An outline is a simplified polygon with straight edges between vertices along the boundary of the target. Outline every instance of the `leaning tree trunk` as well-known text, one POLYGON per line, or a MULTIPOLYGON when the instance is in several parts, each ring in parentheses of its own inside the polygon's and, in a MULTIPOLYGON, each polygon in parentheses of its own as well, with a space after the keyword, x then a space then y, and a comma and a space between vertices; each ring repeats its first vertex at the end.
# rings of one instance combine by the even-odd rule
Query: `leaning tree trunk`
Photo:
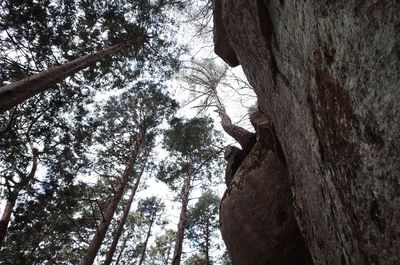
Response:
POLYGON ((125 41, 100 51, 90 54, 81 57, 59 66, 54 66, 46 70, 10 84, 2 87, 0 87, 0 114, 23 102, 33 96, 44 91, 56 83, 92 65, 106 57, 115 54, 124 48, 138 42, 139 41, 125 41))
POLYGON ((221 102, 215 87, 212 91, 215 102, 217 106, 217 112, 221 120, 221 125, 226 133, 236 140, 239 143, 243 150, 249 150, 254 144, 256 139, 255 134, 250 132, 243 128, 232 123, 231 119, 228 115, 224 106, 221 102))
POLYGON ((118 243, 123 231, 124 227, 125 224, 128 217, 131 206, 142 176, 146 164, 145 161, 141 169, 141 172, 137 175, 137 179, 135 185, 132 190, 132 192, 130 196, 126 206, 124 210, 123 215, 119 223, 111 245, 107 253, 106 258, 103 264, 104 265, 110 265, 118 243))
POLYGON ((136 143, 130 158, 127 163, 126 167, 123 173, 121 181, 117 188, 115 193, 107 207, 104 217, 99 225, 95 235, 94 236, 91 241, 84 257, 81 261, 79 265, 89 265, 93 264, 94 260, 103 241, 106 233, 111 222, 114 214, 121 199, 123 195, 124 191, 128 184, 130 174, 135 163, 141 151, 141 148, 144 142, 145 135, 142 134, 136 143))
POLYGON ((174 254, 172 260, 172 265, 180 265, 181 256, 182 252, 182 248, 184 236, 184 231, 186 226, 187 218, 187 210, 189 198, 189 196, 191 188, 191 182, 193 175, 193 169, 192 160, 193 159, 189 158, 189 167, 186 178, 185 179, 183 190, 183 196, 181 210, 180 217, 178 225, 178 229, 175 242, 174 254))
POLYGON ((36 172, 38 161, 38 150, 30 143, 29 143, 31 147, 33 155, 33 160, 31 170, 29 174, 21 177, 21 181, 15 186, 11 193, 8 197, 3 213, 0 220, 0 247, 3 242, 7 232, 7 228, 11 218, 12 212, 19 194, 22 189, 25 188, 34 177, 36 172))

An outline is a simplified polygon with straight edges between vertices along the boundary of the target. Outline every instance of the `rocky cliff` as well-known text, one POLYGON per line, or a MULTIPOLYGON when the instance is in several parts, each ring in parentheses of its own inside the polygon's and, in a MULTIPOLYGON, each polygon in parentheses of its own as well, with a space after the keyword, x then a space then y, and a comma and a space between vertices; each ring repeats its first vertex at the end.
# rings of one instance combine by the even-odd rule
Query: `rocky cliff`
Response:
MULTIPOLYGON (((296 220, 315 264, 400 264, 400 2, 396 0, 352 0, 348 1, 310 0, 297 1, 277 0, 215 0, 214 11, 216 53, 232 66, 241 64, 258 97, 260 110, 271 118, 285 158, 296 220)), ((254 263, 239 263, 237 265, 249 265, 254 263)), ((222 203, 221 213, 225 209, 222 203)))

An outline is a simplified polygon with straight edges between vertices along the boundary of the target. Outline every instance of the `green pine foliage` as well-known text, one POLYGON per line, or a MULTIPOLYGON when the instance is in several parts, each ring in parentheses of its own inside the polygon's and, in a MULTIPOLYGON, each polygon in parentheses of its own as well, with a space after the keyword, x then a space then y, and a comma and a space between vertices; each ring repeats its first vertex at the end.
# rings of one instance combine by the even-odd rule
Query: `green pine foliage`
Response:
POLYGON ((176 184, 182 180, 186 173, 189 166, 188 158, 190 157, 191 162, 194 169, 194 180, 201 179, 211 181, 218 176, 218 171, 222 148, 222 141, 221 134, 215 131, 212 119, 207 117, 197 117, 187 120, 176 118, 171 121, 171 129, 165 131, 164 146, 173 159, 168 161, 163 161, 160 165, 158 174, 158 178, 166 183, 173 189, 177 189, 176 184))
MULTIPOLYGON (((174 33, 177 28, 172 11, 183 10, 186 1, 150 0, 42 0, 0 0, 0 86, 4 85, 122 41, 142 38, 144 42, 133 46, 54 85, 54 89, 39 94, 0 116, 0 199, 5 202, 15 195, 16 201, 4 243, 0 246, 0 264, 78 264, 84 255, 88 244, 96 231, 109 202, 121 180, 121 175, 138 139, 145 136, 141 152, 132 170, 126 190, 131 190, 144 164, 144 176, 139 188, 144 189, 148 178, 156 176, 174 191, 180 190, 189 166, 193 169, 193 184, 203 189, 221 179, 222 136, 214 130, 212 119, 205 117, 197 117, 189 120, 174 117, 178 104, 168 93, 165 83, 179 70, 182 47, 175 42, 174 33), (154 149, 162 147, 159 143, 162 136, 162 146, 169 155, 167 160, 159 162, 154 149), (27 179, 33 167, 36 151, 39 164, 32 177, 27 179), (14 194, 16 187, 22 187, 18 193, 14 194)), ((121 264, 137 263, 144 256, 143 264, 168 264, 171 260, 176 232, 162 229, 166 226, 165 203, 154 197, 138 201, 136 210, 131 211, 113 259, 121 264)), ((206 192, 189 211, 186 244, 200 253, 186 261, 192 264, 204 256, 204 224, 208 220, 210 229, 215 232, 217 225, 217 195, 206 192)), ((122 198, 97 260, 103 261, 129 193, 122 198)), ((217 241, 209 246, 216 247, 217 241)))
POLYGON ((187 237, 196 249, 203 254, 206 264, 213 264, 214 252, 220 247, 217 243, 219 226, 218 215, 220 198, 215 193, 210 190, 204 192, 193 207, 188 210, 188 219, 186 231, 187 237))

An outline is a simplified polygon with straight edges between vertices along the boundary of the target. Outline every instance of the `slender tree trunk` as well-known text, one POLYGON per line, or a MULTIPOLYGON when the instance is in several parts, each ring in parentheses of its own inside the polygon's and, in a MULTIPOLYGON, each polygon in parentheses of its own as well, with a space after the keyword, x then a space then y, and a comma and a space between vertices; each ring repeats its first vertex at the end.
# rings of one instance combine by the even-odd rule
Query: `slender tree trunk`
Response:
POLYGON ((243 151, 244 150, 249 150, 254 144, 256 140, 256 138, 255 134, 250 132, 243 128, 232 123, 231 119, 230 118, 227 114, 225 108, 219 99, 219 98, 217 94, 215 94, 219 117, 221 118, 221 124, 225 132, 233 138, 241 145, 243 151))
POLYGON ((29 143, 31 147, 33 155, 33 158, 31 170, 29 174, 21 177, 21 181, 15 186, 11 193, 8 197, 3 213, 0 220, 0 246, 1 246, 5 238, 7 232, 7 228, 11 218, 12 212, 19 194, 22 189, 25 188, 34 177, 37 169, 38 159, 38 150, 33 147, 32 143, 29 143))
POLYGON ((191 187, 191 181, 193 176, 193 169, 192 160, 193 159, 189 158, 189 167, 186 178, 185 178, 183 190, 183 196, 181 210, 177 233, 175 243, 174 253, 171 265, 180 265, 184 235, 184 231, 186 226, 187 218, 187 210, 189 198, 191 187))
POLYGON ((121 258, 126 246, 127 242, 129 238, 128 236, 124 239, 123 244, 121 247, 121 250, 118 255, 116 260, 115 265, 118 265, 119 263, 121 258))
POLYGON ((165 262, 166 260, 165 265, 169 265, 170 254, 172 249, 172 243, 171 241, 168 247, 167 252, 166 251, 167 255, 165 260, 165 262))
POLYGON ((209 224, 209 220, 207 220, 206 226, 205 241, 206 239, 205 246, 205 253, 206 261, 207 265, 211 265, 210 260, 209 252, 210 244, 210 235, 209 224))
POLYGON ((0 87, 0 113, 10 109, 37 94, 49 88, 56 83, 92 65, 106 57, 115 54, 124 48, 140 41, 131 41, 125 41, 121 43, 91 54, 86 55, 59 66, 54 66, 46 70, 10 84, 2 87, 0 87))
POLYGON ((12 191, 12 195, 10 195, 6 202, 6 204, 2 215, 0 221, 0 246, 1 246, 5 237, 7 232, 7 228, 10 221, 14 206, 15 206, 16 200, 19 193, 21 189, 17 187, 12 191))
POLYGON ((132 169, 141 151, 141 148, 144 142, 145 135, 143 133, 136 143, 134 149, 130 158, 127 163, 126 167, 123 173, 121 181, 117 188, 115 193, 107 207, 103 219, 99 225, 97 230, 89 245, 85 255, 81 261, 79 265, 91 265, 94 261, 100 247, 104 239, 106 233, 111 222, 118 205, 123 195, 124 191, 127 186, 132 169))
POLYGON ((139 261, 138 265, 142 265, 142 263, 143 263, 145 259, 147 246, 149 238, 150 238, 151 234, 152 227, 155 220, 155 215, 153 219, 152 218, 147 232, 146 237, 143 248, 141 255, 140 261, 139 261))
POLYGON ((146 163, 144 163, 141 169, 141 172, 137 175, 137 179, 135 185, 132 190, 132 192, 125 208, 123 214, 119 223, 111 245, 107 253, 106 258, 103 264, 104 265, 110 265, 112 261, 112 258, 114 254, 119 240, 122 234, 124 227, 125 224, 128 217, 131 206, 132 203, 138 187, 140 182, 141 177, 143 173, 146 163))

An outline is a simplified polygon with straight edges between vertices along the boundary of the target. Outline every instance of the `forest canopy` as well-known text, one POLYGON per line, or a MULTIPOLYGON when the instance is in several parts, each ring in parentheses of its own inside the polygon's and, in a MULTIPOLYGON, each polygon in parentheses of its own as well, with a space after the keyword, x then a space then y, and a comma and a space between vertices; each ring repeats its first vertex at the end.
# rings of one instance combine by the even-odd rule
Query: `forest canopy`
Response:
MULTIPOLYGON (((218 231, 218 207, 223 179, 222 166, 222 152, 228 141, 216 128, 210 111, 193 112, 185 103, 196 103, 198 98, 182 86, 197 85, 186 78, 185 85, 179 76, 186 75, 187 61, 194 59, 193 38, 205 44, 210 37, 211 1, 131 0, 43 0, 5 0, 0 3, 0 212, 0 264, 231 264, 218 231), (188 29, 193 36, 182 38, 182 31, 188 29), (177 97, 176 89, 187 91, 177 97)), ((228 75, 224 67, 220 81, 228 75)))

